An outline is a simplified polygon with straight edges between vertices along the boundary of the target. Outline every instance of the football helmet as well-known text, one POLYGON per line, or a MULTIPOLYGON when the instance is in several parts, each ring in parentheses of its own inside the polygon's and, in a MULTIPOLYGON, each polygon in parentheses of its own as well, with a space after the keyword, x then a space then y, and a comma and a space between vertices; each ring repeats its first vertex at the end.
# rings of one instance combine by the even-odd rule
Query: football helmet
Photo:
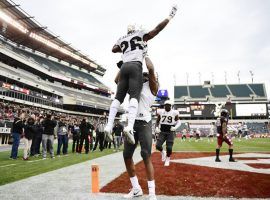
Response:
POLYGON ((136 25, 134 24, 129 24, 127 27, 127 32, 128 34, 134 32, 136 29, 136 25))
POLYGON ((229 116, 229 111, 226 109, 222 109, 220 113, 220 117, 221 116, 228 118, 229 116))
POLYGON ((173 105, 172 101, 168 100, 167 99, 164 103, 164 105, 171 105, 172 106, 173 105))

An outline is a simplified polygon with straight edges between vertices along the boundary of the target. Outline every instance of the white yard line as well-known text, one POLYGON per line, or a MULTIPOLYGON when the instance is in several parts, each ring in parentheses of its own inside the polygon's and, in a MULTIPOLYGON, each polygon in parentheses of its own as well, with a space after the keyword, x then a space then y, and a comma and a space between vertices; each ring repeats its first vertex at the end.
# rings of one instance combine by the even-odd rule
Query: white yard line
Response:
POLYGON ((0 168, 8 167, 9 166, 13 166, 17 164, 9 164, 7 165, 0 166, 0 168))

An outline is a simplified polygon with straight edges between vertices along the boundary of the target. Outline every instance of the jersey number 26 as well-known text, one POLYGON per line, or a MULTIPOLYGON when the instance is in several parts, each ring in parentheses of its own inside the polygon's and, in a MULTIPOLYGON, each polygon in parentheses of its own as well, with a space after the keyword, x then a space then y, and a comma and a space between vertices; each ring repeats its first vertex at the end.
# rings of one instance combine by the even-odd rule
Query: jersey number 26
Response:
POLYGON ((133 37, 128 43, 128 41, 124 41, 120 44, 121 46, 122 51, 124 54, 127 49, 128 49, 128 48, 130 44, 131 50, 132 51, 138 48, 142 50, 143 50, 143 47, 141 43, 140 43, 142 40, 142 38, 138 36, 133 37))

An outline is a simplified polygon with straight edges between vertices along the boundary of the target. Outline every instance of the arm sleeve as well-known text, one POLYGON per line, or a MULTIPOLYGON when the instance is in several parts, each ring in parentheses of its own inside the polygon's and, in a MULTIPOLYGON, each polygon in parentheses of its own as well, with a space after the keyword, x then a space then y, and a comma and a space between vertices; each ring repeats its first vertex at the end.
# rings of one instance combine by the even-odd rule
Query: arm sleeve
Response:
POLYGON ((162 109, 158 109, 160 110, 157 110, 157 114, 160 115, 161 115, 161 114, 163 110, 162 109))

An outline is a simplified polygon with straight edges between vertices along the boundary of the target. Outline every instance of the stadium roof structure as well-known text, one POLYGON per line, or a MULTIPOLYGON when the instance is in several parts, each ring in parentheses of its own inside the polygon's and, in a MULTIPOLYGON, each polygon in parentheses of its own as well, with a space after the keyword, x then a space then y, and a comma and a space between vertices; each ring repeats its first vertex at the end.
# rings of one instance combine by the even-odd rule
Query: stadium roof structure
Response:
POLYGON ((190 85, 174 86, 174 100, 177 105, 177 103, 200 102, 221 102, 219 101, 228 102, 267 102, 267 96, 264 83, 253 83, 251 84, 224 84, 210 85, 212 84, 204 85, 190 85))
POLYGON ((35 51, 38 51, 48 56, 51 56, 68 63, 80 67, 97 74, 103 76, 106 70, 106 69, 99 65, 93 60, 76 49, 71 46, 71 44, 67 43, 60 39, 60 37, 54 34, 45 27, 39 24, 33 17, 28 14, 16 4, 11 0, 0 0, 0 34, 7 39, 15 43, 29 48, 35 51))

